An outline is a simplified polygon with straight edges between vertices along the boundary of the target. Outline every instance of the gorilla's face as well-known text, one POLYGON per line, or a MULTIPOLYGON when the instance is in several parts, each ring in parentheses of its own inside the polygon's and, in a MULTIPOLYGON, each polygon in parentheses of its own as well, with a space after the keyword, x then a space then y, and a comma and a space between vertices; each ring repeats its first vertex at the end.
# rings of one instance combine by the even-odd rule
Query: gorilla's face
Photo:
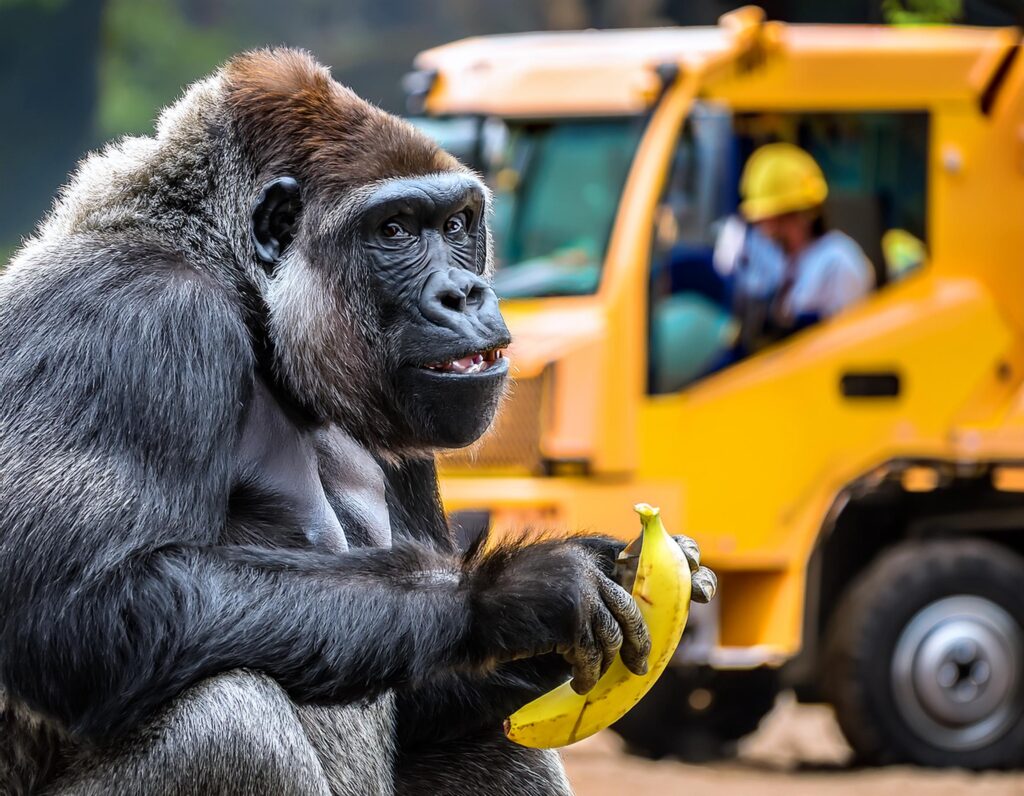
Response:
POLYGON ((406 421, 406 432, 422 444, 440 447, 462 447, 476 440, 491 423, 507 378, 508 363, 501 353, 511 340, 486 273, 485 191, 476 178, 458 172, 424 177, 387 181, 372 193, 363 208, 361 231, 383 312, 383 322, 394 347, 392 382, 396 410, 406 421))
POLYGON ((371 444, 397 451, 462 447, 478 439, 492 421, 507 381, 508 363, 502 352, 511 341, 487 273, 486 191, 475 177, 461 172, 445 172, 424 176, 387 179, 355 193, 343 206, 333 207, 321 201, 303 209, 298 182, 282 177, 265 185, 253 215, 252 235, 261 260, 272 265, 267 297, 280 366, 300 399, 334 421, 373 429, 371 444))

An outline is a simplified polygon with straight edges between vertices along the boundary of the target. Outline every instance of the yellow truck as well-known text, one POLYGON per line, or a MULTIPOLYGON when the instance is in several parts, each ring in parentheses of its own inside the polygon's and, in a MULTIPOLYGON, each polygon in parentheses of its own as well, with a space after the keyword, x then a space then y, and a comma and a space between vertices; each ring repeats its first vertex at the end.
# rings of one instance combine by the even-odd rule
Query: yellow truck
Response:
POLYGON ((419 124, 487 175, 495 193, 497 284, 513 336, 514 385, 498 423, 482 443, 443 462, 442 497, 461 533, 509 533, 527 526, 636 536, 635 501, 659 504, 671 530, 694 536, 720 579, 719 598, 694 616, 672 671, 618 729, 634 749, 652 755, 713 753, 755 727, 783 686, 802 700, 831 702, 850 742, 864 760, 984 767, 1024 763, 1024 293, 1024 60, 1019 29, 783 25, 744 7, 713 27, 530 34, 467 39, 421 53, 406 85, 419 124), (877 289, 863 303, 727 367, 714 367, 736 332, 713 258, 719 229, 736 210, 738 174, 750 152, 768 141, 789 141, 812 153, 829 181, 826 221, 857 239, 876 269, 877 289))

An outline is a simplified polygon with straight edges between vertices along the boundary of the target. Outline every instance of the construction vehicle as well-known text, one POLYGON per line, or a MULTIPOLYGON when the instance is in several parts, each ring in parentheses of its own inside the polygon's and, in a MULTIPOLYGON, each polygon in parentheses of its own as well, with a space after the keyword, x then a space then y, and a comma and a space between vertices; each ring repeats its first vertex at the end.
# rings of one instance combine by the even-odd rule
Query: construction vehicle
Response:
POLYGON ((526 527, 635 536, 634 502, 659 504, 668 524, 696 538, 721 583, 711 606, 697 606, 671 671, 618 728, 633 749, 649 754, 713 755, 758 724, 781 688, 792 688, 800 700, 829 702, 861 759, 975 767, 1016 765, 1024 761, 1024 64, 1019 29, 783 25, 747 7, 706 28, 550 33, 472 38, 423 52, 406 85, 421 124, 486 175, 495 193, 496 282, 513 337, 514 384, 496 426, 480 445, 443 461, 442 496, 460 533, 514 533, 526 527), (736 332, 712 262, 717 231, 737 206, 737 181, 747 155, 766 141, 792 141, 813 155, 829 180, 826 221, 856 239, 875 265, 878 287, 866 301, 725 368, 713 366, 736 332))

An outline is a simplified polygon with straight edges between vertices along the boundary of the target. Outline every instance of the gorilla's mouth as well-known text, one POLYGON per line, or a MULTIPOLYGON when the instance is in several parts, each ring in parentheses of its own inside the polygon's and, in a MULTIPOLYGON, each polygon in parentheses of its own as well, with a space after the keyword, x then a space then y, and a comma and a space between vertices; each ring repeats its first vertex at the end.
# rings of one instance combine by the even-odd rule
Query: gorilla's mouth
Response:
POLYGON ((460 375, 470 375, 485 372, 493 367, 504 359, 504 348, 495 348, 469 354, 460 358, 426 365, 425 369, 436 372, 460 375))

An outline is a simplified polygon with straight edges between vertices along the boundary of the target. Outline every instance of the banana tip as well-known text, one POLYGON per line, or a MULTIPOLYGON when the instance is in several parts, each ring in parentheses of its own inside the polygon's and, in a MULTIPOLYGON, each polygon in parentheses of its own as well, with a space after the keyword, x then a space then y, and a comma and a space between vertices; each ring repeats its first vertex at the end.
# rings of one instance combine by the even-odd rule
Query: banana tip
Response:
POLYGON ((641 518, 648 519, 658 516, 660 513, 660 509, 649 504, 645 503, 636 503, 634 509, 641 518))

